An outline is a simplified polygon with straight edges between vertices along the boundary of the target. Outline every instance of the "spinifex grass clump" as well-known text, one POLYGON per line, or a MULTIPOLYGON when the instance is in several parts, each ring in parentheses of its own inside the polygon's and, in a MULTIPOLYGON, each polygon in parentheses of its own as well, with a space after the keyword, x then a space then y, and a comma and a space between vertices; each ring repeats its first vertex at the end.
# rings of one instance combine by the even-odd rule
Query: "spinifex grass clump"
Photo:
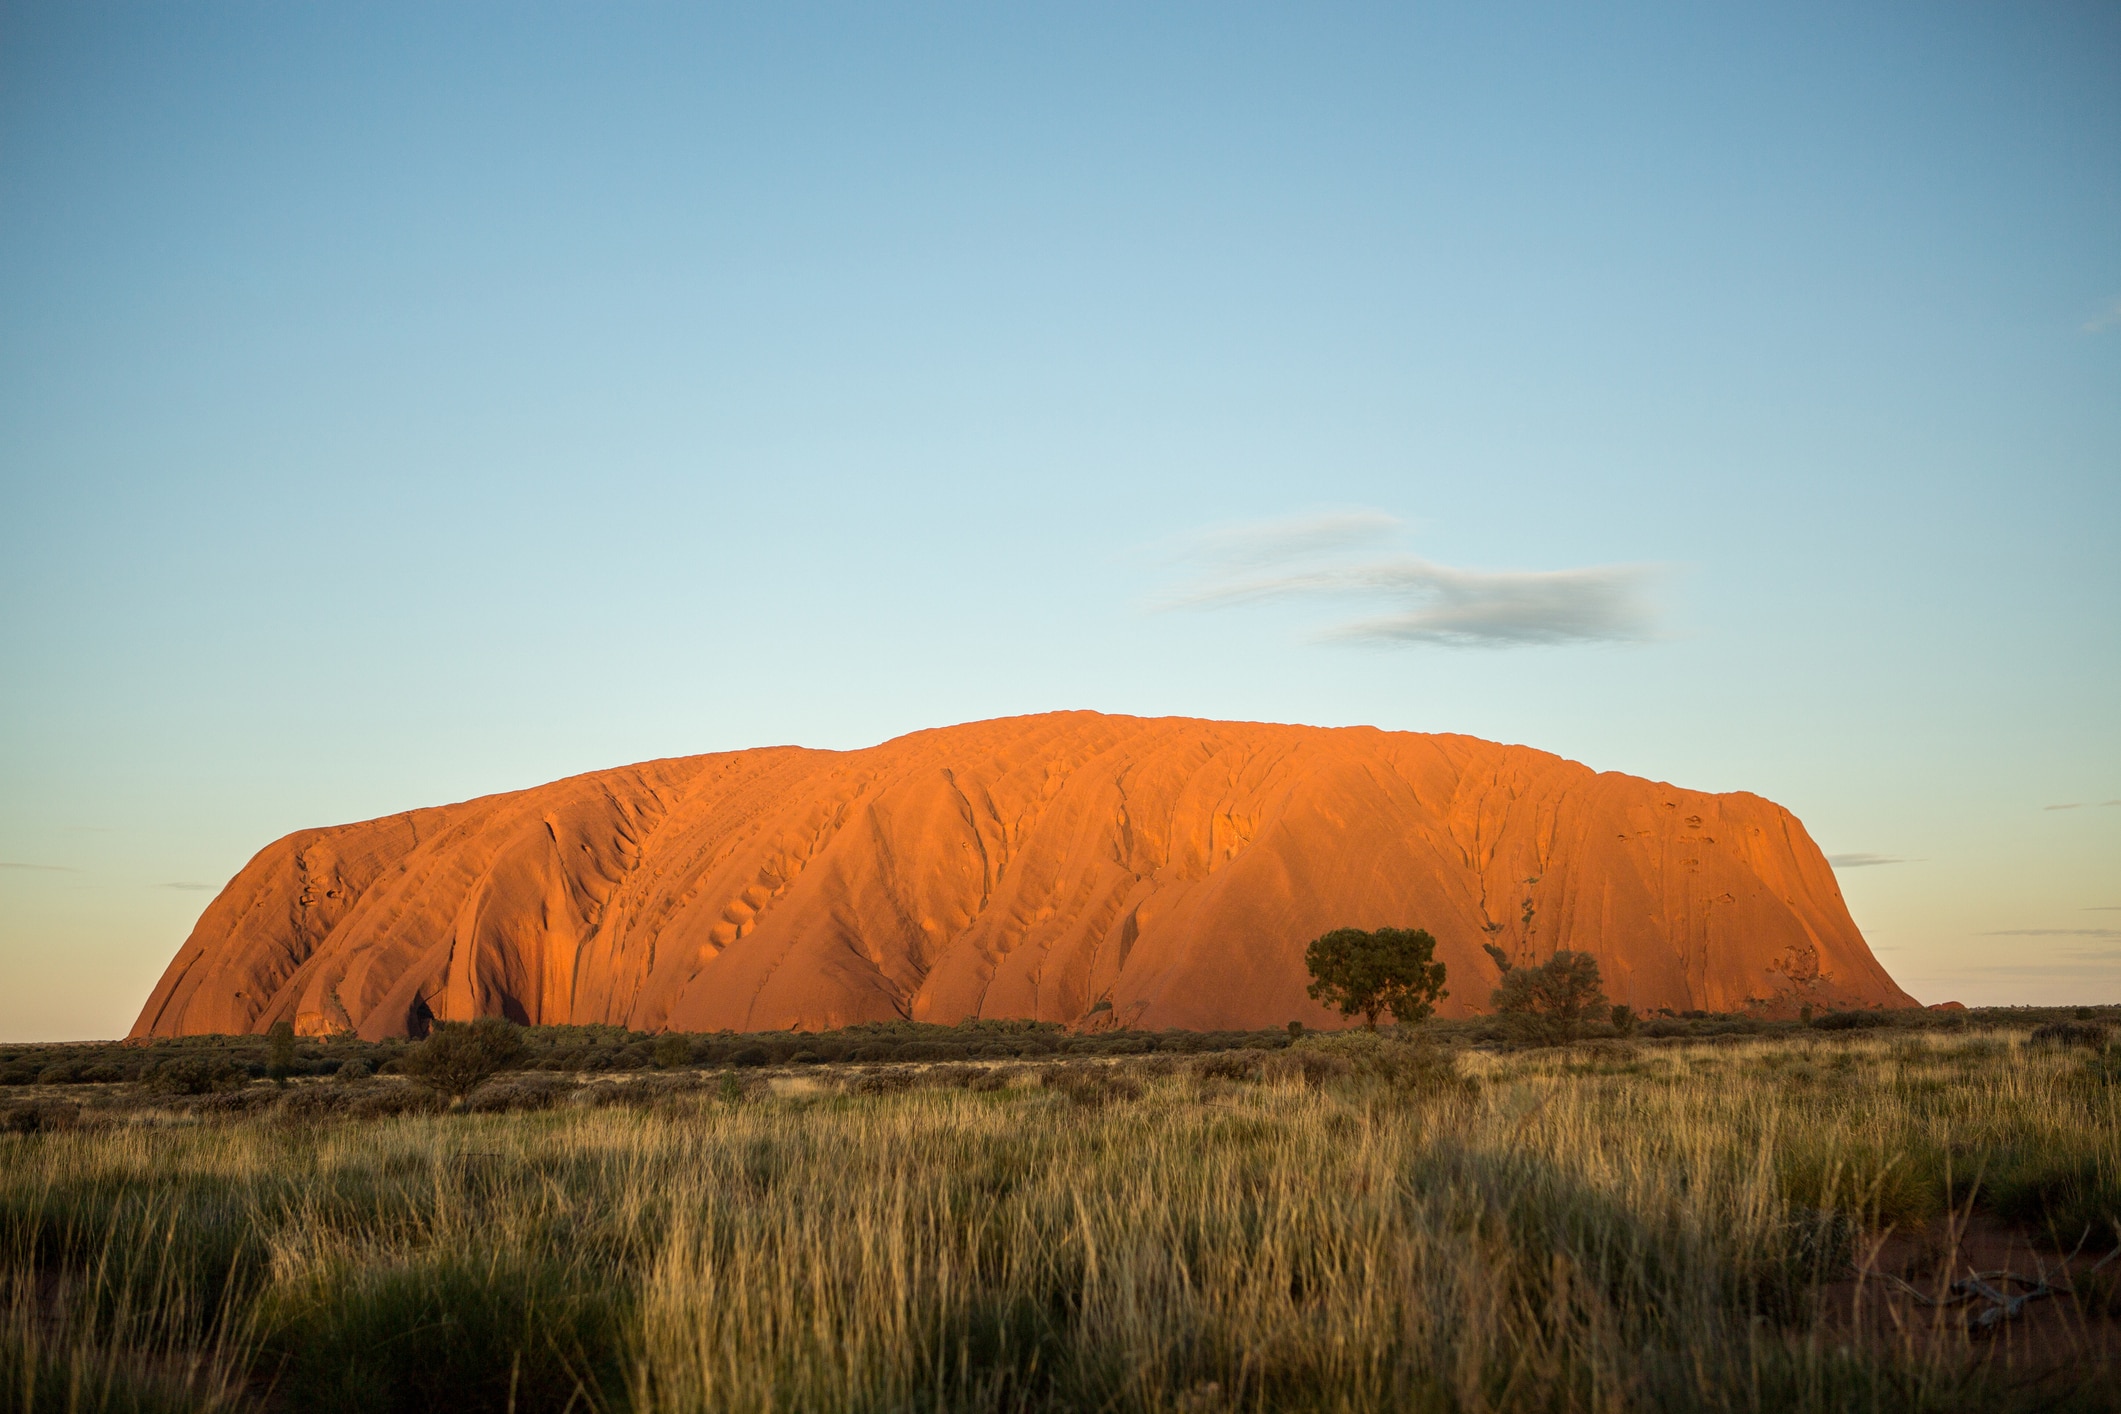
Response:
POLYGON ((0 1139, 0 1241, 11 1293, 0 1363, 7 1407, 364 1410, 1984 1410, 2112 1405, 2097 1373, 2040 1374, 1965 1338, 1914 1343, 1856 1326, 1821 1294, 1878 1230, 1958 1206, 2021 1204, 2036 1228, 2112 1215, 2121 1127, 2103 1053, 1996 1038, 1902 1037, 1869 1032, 1730 1044, 1471 1054, 1379 1036, 1319 1036, 1260 1053, 1014 1060, 1002 1068, 808 1069, 769 1085, 748 1069, 691 1089, 557 1089, 528 1112, 485 1106, 366 1119, 305 1104, 302 1081, 243 1119, 174 1118, 168 1107, 0 1139), (2034 1183, 2033 1155, 2067 1181, 2034 1183))
POLYGON ((12 1226, 5 1275, 0 1277, 0 1408, 25 1410, 210 1411, 247 1408, 245 1379, 256 1346, 252 1317, 240 1304, 220 1301, 226 1281, 200 1282, 197 1249, 185 1240, 179 1210, 149 1202, 126 1223, 103 1225, 99 1242, 93 1225, 75 1226, 62 1214, 41 1215, 55 1222, 57 1230, 41 1232, 36 1216, 12 1226), (41 1263, 35 1258, 40 1237, 73 1250, 76 1260, 41 1263))

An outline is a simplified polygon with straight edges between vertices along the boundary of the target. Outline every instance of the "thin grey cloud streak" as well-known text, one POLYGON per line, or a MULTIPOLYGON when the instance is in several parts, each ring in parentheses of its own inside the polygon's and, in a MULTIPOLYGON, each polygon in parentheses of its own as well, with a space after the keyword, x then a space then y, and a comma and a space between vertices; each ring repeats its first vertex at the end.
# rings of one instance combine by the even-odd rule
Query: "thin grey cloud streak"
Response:
POLYGON ((2109 950, 2104 952, 2079 954, 2076 960, 2044 963, 2019 963, 1980 965, 1950 970, 1943 977, 1970 980, 1998 977, 2017 979, 2043 977, 2051 978, 2110 977, 2114 961, 2121 960, 2121 950, 2109 950))
MULTIPOLYGON (((2069 802, 2047 805, 2042 808, 2048 811, 2060 811, 2087 808, 2087 802, 2069 802)), ((2121 799, 2112 799, 2093 803, 2090 803, 2092 808, 2100 808, 2121 806, 2121 799)))
POLYGON ((2097 938, 2121 938, 2121 929, 2109 928, 2030 928, 2026 929, 1997 930, 1980 933, 1976 936, 1991 937, 2074 937, 2097 938))
POLYGON ((1387 541, 1400 524, 1380 511, 1351 511, 1211 530, 1188 537, 1175 560, 1191 563, 1204 573, 1151 605, 1157 610, 1200 610, 1310 599, 1368 602, 1373 611, 1329 626, 1319 636, 1329 640, 1470 647, 1544 646, 1645 641, 1655 636, 1656 612, 1648 591, 1655 567, 1621 564, 1549 571, 1485 571, 1456 568, 1406 554, 1357 559, 1347 553, 1387 541))
POLYGON ((1906 858, 1863 852, 1828 855, 1828 863, 1834 869, 1847 869, 1915 862, 1906 858))
POLYGON ((205 891, 214 890, 217 886, 211 883, 199 882, 185 882, 181 881, 160 883, 150 886, 161 889, 187 891, 205 891))
POLYGON ((0 870, 10 870, 40 872, 80 872, 70 866, 56 866, 14 861, 0 861, 0 870))

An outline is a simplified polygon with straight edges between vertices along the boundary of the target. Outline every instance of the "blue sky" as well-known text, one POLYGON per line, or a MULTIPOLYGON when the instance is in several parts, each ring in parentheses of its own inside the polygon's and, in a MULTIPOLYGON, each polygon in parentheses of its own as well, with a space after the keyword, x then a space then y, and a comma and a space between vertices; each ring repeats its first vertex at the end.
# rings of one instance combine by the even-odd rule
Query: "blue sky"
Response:
POLYGON ((1062 707, 1470 732, 1698 788, 1755 790, 1792 808, 1833 856, 1855 916, 1893 974, 1925 1001, 2121 1001, 2121 13, 2110 6, 998 7, 2 5, 0 25, 0 1039, 119 1035, 213 890, 276 835, 644 758, 781 742, 853 748, 929 725, 1062 707))

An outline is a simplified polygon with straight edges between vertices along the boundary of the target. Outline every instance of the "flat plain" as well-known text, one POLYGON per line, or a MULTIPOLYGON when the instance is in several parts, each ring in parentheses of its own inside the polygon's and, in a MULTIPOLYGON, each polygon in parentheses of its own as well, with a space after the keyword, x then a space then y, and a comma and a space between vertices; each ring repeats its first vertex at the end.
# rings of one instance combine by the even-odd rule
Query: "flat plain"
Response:
MULTIPOLYGON (((1978 1013, 1837 1030, 1695 1021, 1563 1046, 1511 1046, 1470 1025, 1432 1025, 1421 1034, 1227 1038, 1225 1047, 939 1062, 822 1060, 828 1039, 787 1065, 763 1042, 733 1065, 665 1047, 661 1069, 514 1071, 451 1105, 397 1075, 235 1079, 190 1097, 129 1080, 17 1084, 0 1150, 0 1405, 16 1409, 975 1410, 2017 1410, 2121 1407, 2121 1107, 2121 1062, 2103 1022, 1978 1013)), ((304 1044, 304 1070, 336 1068, 328 1044, 304 1044)))

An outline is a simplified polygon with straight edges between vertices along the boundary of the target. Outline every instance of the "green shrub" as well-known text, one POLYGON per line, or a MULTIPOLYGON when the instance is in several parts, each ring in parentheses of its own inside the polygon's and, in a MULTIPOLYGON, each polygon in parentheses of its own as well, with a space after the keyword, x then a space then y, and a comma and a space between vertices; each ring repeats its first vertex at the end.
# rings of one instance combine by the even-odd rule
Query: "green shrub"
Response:
POLYGON ((490 1077, 518 1065, 526 1049, 521 1028, 499 1017, 483 1017, 468 1024, 440 1023, 427 1039, 410 1050, 401 1061, 402 1068, 440 1094, 460 1099, 490 1077))
POLYGON ((1488 949, 1503 971, 1501 983, 1491 994, 1491 1004, 1505 1023, 1524 1039, 1552 1042, 1571 1042, 1580 1034, 1584 1021, 1607 1005, 1597 961, 1588 953, 1560 949, 1543 964, 1529 967, 1512 966, 1499 949, 1488 949))
POLYGON ((239 1090, 248 1084, 248 1074, 223 1055, 209 1057, 179 1056, 154 1064, 143 1074, 143 1085, 152 1093, 168 1095, 205 1095, 239 1090))

